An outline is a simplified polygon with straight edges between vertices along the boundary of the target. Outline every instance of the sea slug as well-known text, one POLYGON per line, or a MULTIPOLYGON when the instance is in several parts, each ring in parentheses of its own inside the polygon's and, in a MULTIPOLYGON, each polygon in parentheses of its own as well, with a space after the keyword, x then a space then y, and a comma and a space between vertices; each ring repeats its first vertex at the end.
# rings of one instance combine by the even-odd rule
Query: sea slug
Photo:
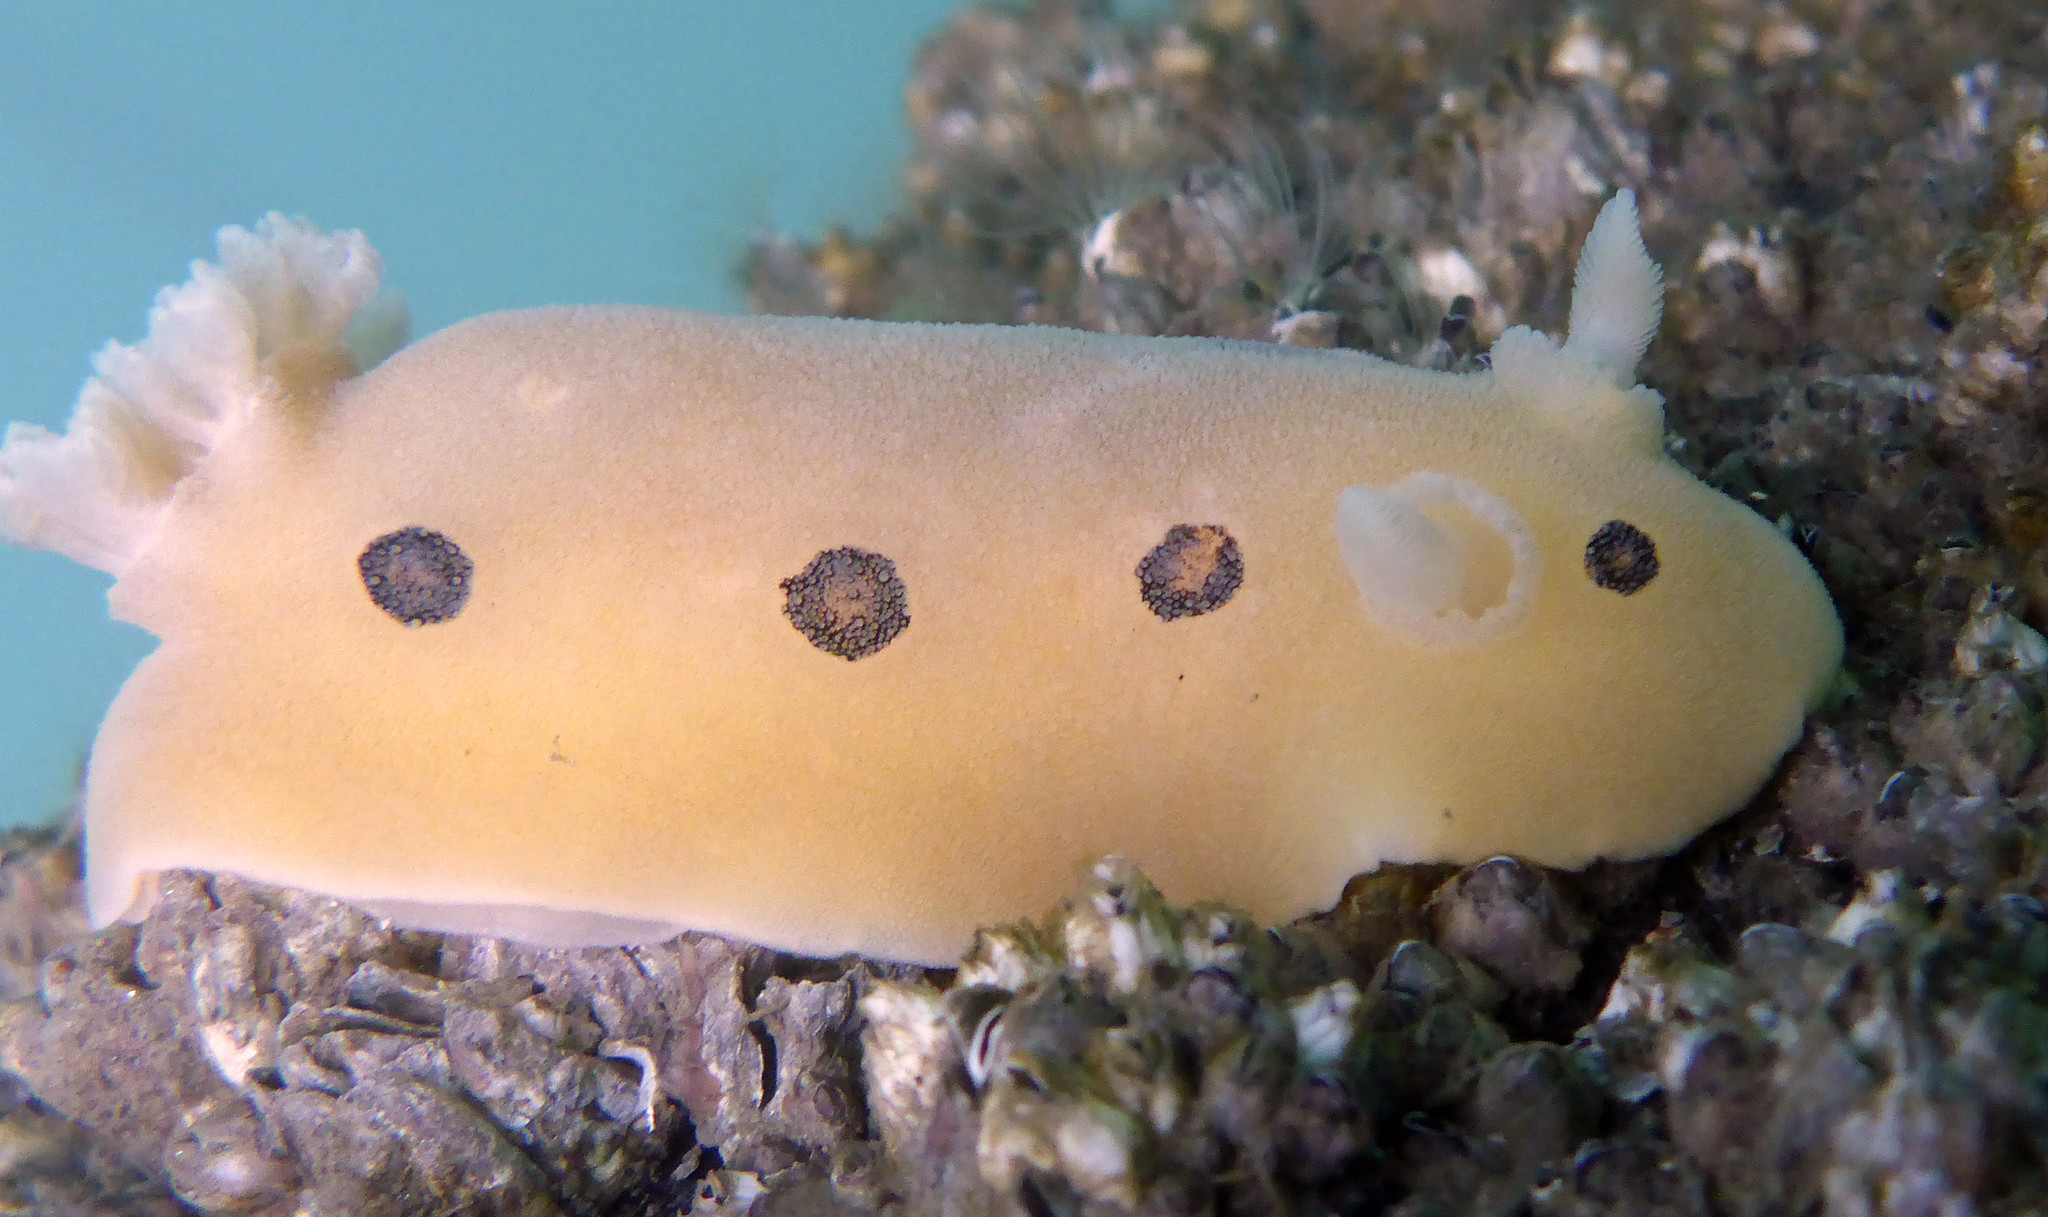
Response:
POLYGON ((1473 859, 1505 851, 1557 866, 1666 852, 1750 798, 1794 739, 1839 662, 1840 626, 1819 579, 1774 525, 1695 480, 1664 455, 1661 401, 1633 372, 1657 325, 1661 289, 1625 193, 1605 208, 1583 251, 1567 341, 1511 329, 1476 375, 1419 371, 1354 352, 1006 327, 709 316, 637 307, 557 308, 483 316, 413 343, 371 368, 346 329, 379 290, 379 260, 362 238, 280 219, 222 232, 220 260, 159 297, 145 342, 102 352, 66 435, 16 424, 0 454, 0 532, 114 573, 112 612, 161 638, 109 710, 87 776, 89 898, 100 923, 140 909, 153 871, 191 866, 326 892, 413 924, 576 944, 659 938, 686 926, 798 951, 950 962, 977 927, 1049 906, 1098 855, 1130 857, 1177 899, 1218 898, 1279 920, 1330 904, 1348 877, 1386 860, 1473 859))

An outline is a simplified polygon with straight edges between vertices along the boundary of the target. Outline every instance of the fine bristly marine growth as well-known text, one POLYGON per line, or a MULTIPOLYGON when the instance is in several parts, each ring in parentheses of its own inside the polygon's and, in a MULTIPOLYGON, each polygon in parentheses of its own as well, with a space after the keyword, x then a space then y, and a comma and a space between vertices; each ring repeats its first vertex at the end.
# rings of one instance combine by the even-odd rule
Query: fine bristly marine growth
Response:
POLYGON ((277 218, 222 233, 220 259, 159 298, 146 340, 102 352, 66 435, 16 425, 0 455, 0 530, 115 574, 112 611, 161 638, 109 710, 87 776, 89 892, 97 921, 134 913, 167 867, 226 871, 348 898, 406 923, 571 944, 655 939, 687 926, 805 952, 951 961, 976 927, 1049 905, 1097 855, 1129 856, 1179 899, 1218 898, 1279 921, 1330 903, 1349 876, 1388 860, 1471 859, 1506 850, 1557 866, 1667 851, 1750 797, 1791 742, 1836 667, 1840 627, 1817 577, 1772 524, 1693 479, 1663 454, 1661 401, 1633 373, 1658 321, 1659 283, 1624 193, 1602 211, 1583 252, 1567 341, 1510 329, 1482 374, 1424 372, 1352 352, 1044 329, 704 316, 645 308, 569 308, 493 314, 376 359, 346 341, 381 274, 366 242, 277 218))

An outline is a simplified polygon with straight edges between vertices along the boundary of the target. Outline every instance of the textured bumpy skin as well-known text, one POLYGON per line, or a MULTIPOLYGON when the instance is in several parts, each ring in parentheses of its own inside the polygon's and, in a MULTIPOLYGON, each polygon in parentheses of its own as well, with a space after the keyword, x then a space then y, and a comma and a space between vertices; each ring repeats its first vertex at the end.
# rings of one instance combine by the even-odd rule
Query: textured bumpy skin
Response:
POLYGON ((17 431, 0 459, 0 523, 116 571, 113 610, 162 638, 109 711, 87 781, 90 898, 101 922, 131 910, 161 868, 204 867, 349 897, 411 923, 578 944, 703 929, 800 951, 951 961, 976 927, 1048 906, 1097 855, 1127 855, 1181 900, 1216 896, 1277 920, 1328 904, 1348 877, 1383 860, 1469 859, 1506 851, 1560 866, 1667 851, 1751 796, 1789 744, 1838 662, 1839 626, 1816 576, 1771 524, 1694 480, 1662 455, 1660 404, 1632 375, 1655 321, 1656 283, 1625 196, 1611 203, 1588 243, 1570 342, 1509 332, 1489 374, 1429 374, 1359 355, 1197 339, 1143 340, 1055 330, 702 316, 640 308, 562 308, 481 317, 421 341, 358 377, 339 325, 376 287, 367 246, 278 221, 223 237, 271 294, 216 292, 204 360, 165 326, 169 292, 142 347, 110 350, 68 436, 17 431), (180 452, 174 472, 142 485, 124 451, 180 452), (305 323, 289 340, 229 342, 282 316, 305 323), (227 420, 182 440, 174 424, 193 412, 227 420))

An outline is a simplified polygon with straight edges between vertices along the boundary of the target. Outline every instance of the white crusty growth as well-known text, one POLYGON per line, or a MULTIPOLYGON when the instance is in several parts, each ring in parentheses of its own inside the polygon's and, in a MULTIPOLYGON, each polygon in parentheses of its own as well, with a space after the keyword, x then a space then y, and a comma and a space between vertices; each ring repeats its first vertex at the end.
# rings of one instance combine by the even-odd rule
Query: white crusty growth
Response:
MULTIPOLYGON (((218 233, 219 265, 194 261, 189 282, 160 292, 151 311, 149 335, 135 347, 111 342, 96 356, 65 435, 22 422, 9 426, 0 453, 0 539, 57 552, 118 577, 147 545, 177 483, 234 432, 251 412, 314 396, 359 368, 346 334, 352 318, 379 292, 380 259, 360 232, 329 233, 273 213, 249 230, 230 225, 218 233)), ((371 342, 388 346, 393 322, 385 316, 371 342)))

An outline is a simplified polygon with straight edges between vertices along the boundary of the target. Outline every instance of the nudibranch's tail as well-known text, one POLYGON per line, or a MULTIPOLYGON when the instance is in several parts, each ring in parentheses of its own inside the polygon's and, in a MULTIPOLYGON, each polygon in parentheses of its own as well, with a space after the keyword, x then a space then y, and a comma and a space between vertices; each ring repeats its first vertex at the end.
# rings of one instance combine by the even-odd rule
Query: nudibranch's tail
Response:
POLYGON ((219 263, 194 262, 189 282, 161 291, 152 309, 148 337, 133 347, 112 342, 97 354, 65 434, 18 422, 8 428, 0 455, 0 539, 57 552, 118 576, 147 545, 176 484, 258 411, 316 404, 330 387, 396 346, 389 310, 362 312, 378 293, 382 270, 376 253, 358 232, 328 233, 273 213, 250 230, 227 226, 218 235, 219 263), (353 335, 385 349, 360 352, 351 345, 350 325, 362 315, 378 332, 353 335))

